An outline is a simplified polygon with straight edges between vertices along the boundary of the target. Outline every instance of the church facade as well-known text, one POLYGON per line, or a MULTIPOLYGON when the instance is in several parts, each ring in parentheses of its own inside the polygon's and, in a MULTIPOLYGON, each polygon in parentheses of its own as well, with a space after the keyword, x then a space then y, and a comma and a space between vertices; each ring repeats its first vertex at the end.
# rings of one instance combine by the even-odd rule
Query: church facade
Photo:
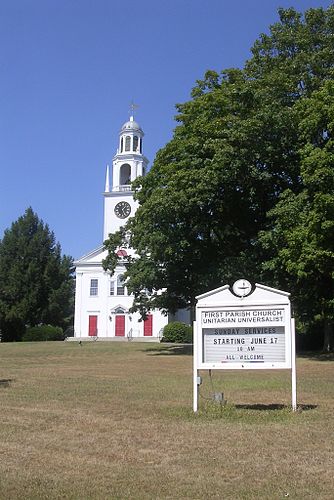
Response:
MULTIPOLYGON (((94 250, 75 261, 76 273, 76 286, 74 332, 74 339, 120 339, 160 340, 163 328, 168 322, 168 318, 158 310, 153 310, 143 322, 138 313, 129 313, 134 298, 129 294, 123 278, 127 256, 133 255, 134 251, 130 249, 117 251, 120 259, 113 275, 103 270, 102 261, 106 256, 107 252, 102 245, 94 250)), ((137 203, 134 199, 130 183, 139 176, 145 175, 148 162, 147 158, 143 155, 143 141, 144 133, 132 116, 122 127, 119 136, 119 142, 116 154, 113 159, 112 177, 107 166, 104 194, 104 208, 103 241, 108 238, 109 234, 115 232, 126 223, 129 217, 133 216, 137 208, 137 203)))

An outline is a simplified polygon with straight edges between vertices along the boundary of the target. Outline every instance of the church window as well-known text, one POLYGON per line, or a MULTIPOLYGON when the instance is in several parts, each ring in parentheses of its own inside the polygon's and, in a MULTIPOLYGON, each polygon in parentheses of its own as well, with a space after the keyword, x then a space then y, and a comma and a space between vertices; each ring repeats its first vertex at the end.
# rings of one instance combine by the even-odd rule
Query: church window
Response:
POLYGON ((119 249, 116 253, 118 257, 122 258, 127 257, 128 254, 127 253, 125 249, 119 249))
POLYGON ((131 138, 130 136, 126 136, 125 141, 125 151, 130 151, 131 143, 131 138))
POLYGON ((120 169, 120 184, 121 186, 125 185, 129 185, 131 181, 131 168, 129 164, 123 164, 120 169))
POLYGON ((125 290, 124 279, 123 275, 119 275, 117 278, 117 295, 125 295, 125 290))
POLYGON ((138 147, 138 136, 134 136, 133 139, 133 151, 137 151, 138 147))
POLYGON ((90 296, 97 296, 98 294, 98 279, 91 279, 90 282, 90 296))
POLYGON ((115 283, 114 281, 110 281, 110 288, 109 292, 111 296, 114 295, 115 291, 115 283))
POLYGON ((120 150, 122 151, 120 151, 122 154, 123 150, 123 136, 121 139, 121 146, 120 150))

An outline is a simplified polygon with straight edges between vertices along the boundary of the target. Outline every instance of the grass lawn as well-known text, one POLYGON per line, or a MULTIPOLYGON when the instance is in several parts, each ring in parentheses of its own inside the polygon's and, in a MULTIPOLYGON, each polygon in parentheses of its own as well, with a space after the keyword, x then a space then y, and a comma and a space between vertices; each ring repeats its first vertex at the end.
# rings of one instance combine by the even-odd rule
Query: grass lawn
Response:
POLYGON ((299 357, 297 363, 298 402, 301 410, 295 413, 291 411, 290 371, 215 371, 212 380, 203 372, 199 415, 192 413, 192 355, 182 348, 156 344, 97 342, 80 345, 68 342, 0 344, 0 380, 10 380, 0 384, 0 499, 245 499, 334 499, 334 360, 320 357, 299 357), (209 400, 211 391, 224 393, 229 403, 224 407, 209 400))

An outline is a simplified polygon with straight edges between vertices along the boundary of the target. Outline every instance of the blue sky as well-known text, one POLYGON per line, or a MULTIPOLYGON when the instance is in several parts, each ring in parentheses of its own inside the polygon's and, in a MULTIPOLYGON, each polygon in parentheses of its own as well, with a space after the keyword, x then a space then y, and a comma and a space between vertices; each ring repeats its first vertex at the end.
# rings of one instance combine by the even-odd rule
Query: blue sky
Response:
POLYGON ((278 19, 277 8, 294 6, 299 12, 311 7, 327 7, 333 2, 313 0, 141 0, 0 0, 0 173, 0 236, 30 206, 52 229, 64 252, 76 258, 102 244, 103 198, 105 168, 116 152, 119 128, 127 120, 131 99, 140 105, 135 117, 145 131, 144 152, 152 164, 156 152, 171 139, 175 125, 175 104, 189 100, 192 88, 208 69, 219 70, 229 67, 242 67, 256 38, 278 19))

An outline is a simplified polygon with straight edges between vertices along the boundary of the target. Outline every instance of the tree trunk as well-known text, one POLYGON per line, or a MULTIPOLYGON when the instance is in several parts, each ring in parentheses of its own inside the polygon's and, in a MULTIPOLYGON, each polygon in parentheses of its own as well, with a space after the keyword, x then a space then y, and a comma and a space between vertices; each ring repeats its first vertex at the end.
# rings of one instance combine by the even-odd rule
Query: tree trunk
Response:
POLYGON ((324 340, 323 351, 326 352, 333 352, 334 350, 334 335, 333 322, 329 321, 330 320, 325 320, 324 329, 324 340))
POLYGON ((190 302, 189 313, 190 311, 190 323, 192 327, 193 325, 193 323, 196 319, 196 306, 197 302, 195 298, 192 298, 190 302))

